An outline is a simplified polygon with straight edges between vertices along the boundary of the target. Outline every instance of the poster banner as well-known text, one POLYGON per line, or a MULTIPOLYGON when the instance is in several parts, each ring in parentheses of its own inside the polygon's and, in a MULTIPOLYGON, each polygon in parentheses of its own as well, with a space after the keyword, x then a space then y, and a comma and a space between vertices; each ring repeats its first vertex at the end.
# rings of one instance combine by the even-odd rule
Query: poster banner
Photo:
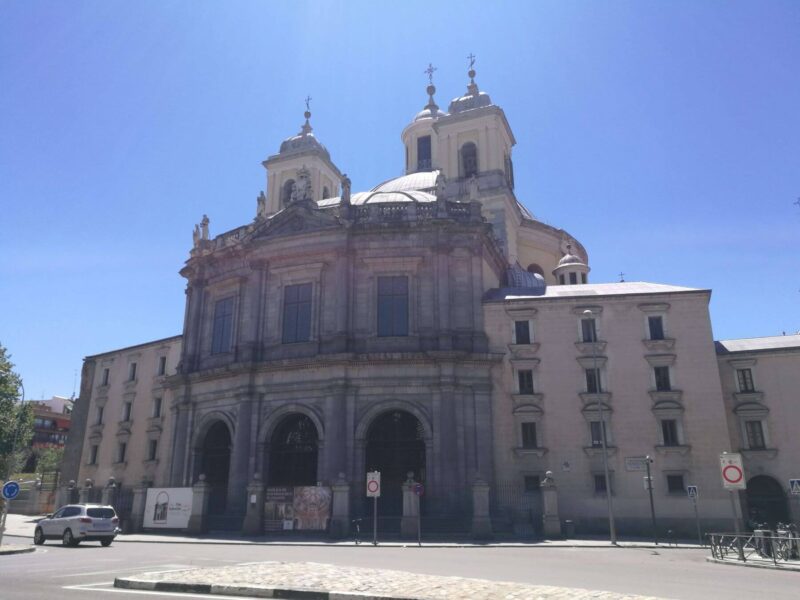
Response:
POLYGON ((147 493, 143 523, 143 528, 156 528, 183 529, 188 527, 192 504, 192 488, 148 488, 147 493))
POLYGON ((264 527, 266 531, 300 530, 305 531, 319 531, 327 529, 330 516, 332 500, 332 491, 330 487, 314 486, 305 486, 301 487, 266 487, 265 495, 264 527))

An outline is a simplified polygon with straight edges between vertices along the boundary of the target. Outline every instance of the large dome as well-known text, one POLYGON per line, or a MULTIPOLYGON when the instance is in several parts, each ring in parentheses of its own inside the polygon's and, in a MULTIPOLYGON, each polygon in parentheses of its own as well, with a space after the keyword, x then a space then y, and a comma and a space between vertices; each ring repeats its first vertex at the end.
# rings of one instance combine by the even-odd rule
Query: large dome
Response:
POLYGON ((413 190, 427 190, 435 188, 436 183, 436 179, 440 171, 437 169, 432 171, 425 171, 413 173, 388 180, 374 187, 369 191, 378 192, 399 192, 413 190))

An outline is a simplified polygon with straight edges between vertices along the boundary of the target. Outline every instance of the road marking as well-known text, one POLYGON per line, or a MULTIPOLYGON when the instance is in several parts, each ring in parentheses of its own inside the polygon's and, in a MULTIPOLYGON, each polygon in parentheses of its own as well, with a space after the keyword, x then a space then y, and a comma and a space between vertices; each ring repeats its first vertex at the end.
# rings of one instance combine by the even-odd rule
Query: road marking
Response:
POLYGON ((89 572, 84 572, 72 573, 64 575, 58 575, 50 577, 52 578, 66 578, 99 575, 121 573, 128 573, 136 571, 155 569, 153 572, 163 573, 184 570, 191 568, 193 567, 190 565, 174 564, 161 564, 157 565, 151 565, 118 569, 89 572), (164 567, 173 567, 170 569, 165 570, 164 567))
MULTIPOLYGON (((200 598, 204 600, 208 600, 210 596, 207 594, 193 594, 178 592, 165 592, 145 590, 136 590, 116 588, 114 587, 102 589, 96 589, 100 586, 113 586, 113 582, 102 582, 104 583, 81 584, 70 586, 63 586, 62 589, 69 590, 115 593, 139 594, 165 597, 163 596, 186 598, 200 598)), ((235 596, 221 595, 213 594, 214 600, 242 600, 242 596, 235 596)))

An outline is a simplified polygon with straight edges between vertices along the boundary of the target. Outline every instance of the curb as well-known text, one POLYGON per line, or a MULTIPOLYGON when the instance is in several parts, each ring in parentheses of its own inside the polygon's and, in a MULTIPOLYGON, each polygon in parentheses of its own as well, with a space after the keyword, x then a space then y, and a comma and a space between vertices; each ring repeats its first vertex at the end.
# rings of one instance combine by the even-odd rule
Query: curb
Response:
POLYGON ((307 600, 412 600, 406 597, 389 596, 355 592, 343 592, 305 589, 277 588, 265 586, 220 584, 195 584, 175 582, 152 581, 133 578, 115 578, 114 587, 124 589, 165 592, 237 596, 263 598, 273 598, 307 600))
POLYGON ((0 556, 5 555, 10 555, 28 553, 34 552, 36 550, 35 546, 12 546, 10 547, 0 548, 0 556))
POLYGON ((780 571, 789 571, 800 572, 800 564, 796 565, 765 563, 743 562, 736 560, 728 560, 716 559, 713 557, 706 557, 706 562, 738 567, 766 569, 780 571))

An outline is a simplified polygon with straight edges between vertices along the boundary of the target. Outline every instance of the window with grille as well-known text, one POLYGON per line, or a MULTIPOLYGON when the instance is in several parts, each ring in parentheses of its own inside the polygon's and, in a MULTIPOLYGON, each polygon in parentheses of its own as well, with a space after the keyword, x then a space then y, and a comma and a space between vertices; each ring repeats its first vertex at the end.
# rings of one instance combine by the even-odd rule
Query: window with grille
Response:
POLYGON ((668 366, 660 366, 658 367, 654 367, 654 372, 656 388, 657 391, 671 391, 671 386, 669 368, 668 366))
POLYGON ((681 474, 671 474, 666 476, 668 493, 685 493, 684 476, 681 474))
POLYGON ((109 384, 109 378, 110 372, 109 368, 104 368, 102 377, 102 381, 101 385, 105 386, 109 384))
POLYGON ((123 404, 122 421, 131 421, 132 406, 132 402, 126 402, 123 404))
POLYGON ((126 461, 127 443, 123 442, 118 443, 117 458, 117 462, 121 463, 126 461))
POLYGON ((515 321, 515 344, 531 344, 530 323, 526 319, 521 321, 515 321))
POLYGON ((583 342, 593 342, 597 341, 596 322, 592 317, 587 319, 581 319, 582 339, 583 342))
POLYGON ((606 493, 607 488, 606 483, 605 474, 596 474, 593 476, 594 482, 594 489, 595 493, 606 493))
POLYGON ((216 354, 230 352, 232 343, 234 299, 233 297, 218 300, 215 305, 213 324, 211 353, 216 354))
POLYGON ((679 444, 677 420, 671 419, 666 419, 661 421, 663 444, 665 446, 678 446, 679 444))
POLYGON ((129 369, 128 380, 133 382, 136 378, 137 370, 137 363, 132 361, 129 365, 129 369))
POLYGON ((534 394, 534 390, 532 370, 518 370, 518 377, 519 393, 523 395, 530 395, 534 394))
POLYGON ((432 155, 431 136, 422 136, 417 139, 417 171, 430 170, 432 167, 432 155))
POLYGON ((466 142, 461 148, 461 155, 463 174, 464 177, 468 178, 478 173, 478 161, 477 148, 475 144, 471 142, 466 142))
POLYGON ((154 439, 150 439, 148 446, 148 460, 155 460, 157 454, 158 440, 154 439))
POLYGON ((166 371, 166 356, 161 356, 160 358, 159 356, 158 371, 158 375, 160 376, 165 375, 166 371))
POLYGON ((663 340, 664 338, 663 318, 660 316, 648 316, 649 335, 651 340, 663 340))
POLYGON ((606 441, 607 443, 608 441, 607 431, 605 422, 602 423, 602 429, 600 421, 590 421, 590 427, 591 445, 594 447, 601 447, 602 445, 603 434, 605 433, 606 441))
POLYGON ((283 343, 305 342, 310 340, 311 330, 311 306, 312 286, 311 282, 306 284, 290 285, 285 287, 284 294, 283 325, 283 332, 282 339, 283 343))
POLYGON ((407 336, 409 332, 408 310, 409 306, 409 295, 408 276, 385 276, 378 278, 378 336, 384 337, 395 336, 407 336))
POLYGON ((161 417, 162 407, 162 397, 155 397, 153 403, 153 409, 152 416, 155 418, 161 417))
POLYGON ((585 369, 586 385, 586 391, 589 393, 602 393, 602 386, 600 374, 600 369, 590 368, 592 369, 585 369))
POLYGON ((753 449, 763 449, 766 447, 763 429, 763 425, 761 421, 746 421, 745 424, 748 448, 753 449))
POLYGON ((753 392, 755 391, 751 369, 748 368, 744 369, 737 369, 737 376, 739 388, 739 392, 753 392))
POLYGON ((522 423, 521 427, 522 439, 522 448, 539 448, 538 444, 536 424, 535 422, 529 422, 525 423, 522 423))

